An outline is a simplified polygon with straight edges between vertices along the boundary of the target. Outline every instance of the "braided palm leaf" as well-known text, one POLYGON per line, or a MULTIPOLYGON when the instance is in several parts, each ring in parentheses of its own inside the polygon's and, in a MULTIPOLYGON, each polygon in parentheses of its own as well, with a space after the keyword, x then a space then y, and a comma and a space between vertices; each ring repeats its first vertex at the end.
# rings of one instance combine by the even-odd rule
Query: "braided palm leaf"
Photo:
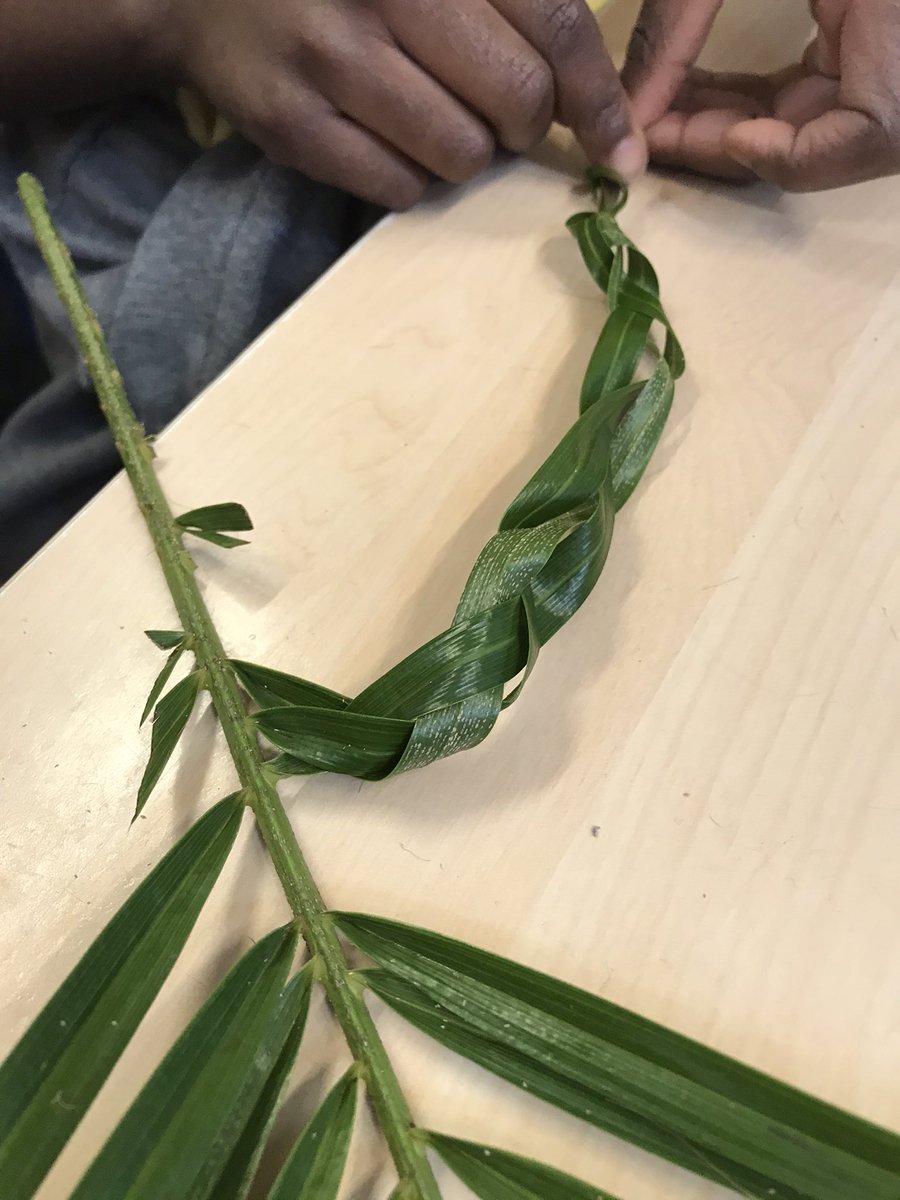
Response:
POLYGON ((616 513, 633 493, 659 440, 672 403, 674 383, 684 370, 683 354, 659 300, 659 283, 652 265, 621 230, 616 217, 628 196, 623 184, 603 171, 591 172, 597 211, 576 214, 567 224, 578 243, 587 268, 608 299, 609 314, 587 368, 576 422, 511 503, 494 535, 477 558, 449 628, 398 663, 353 699, 293 676, 240 661, 233 664, 246 691, 261 710, 253 717, 260 732, 282 752, 268 764, 280 775, 336 772, 376 781, 475 746, 489 734, 501 712, 519 696, 542 647, 577 611, 597 583, 609 550, 616 513), (664 352, 660 356, 650 336, 655 321, 666 329, 664 352), (656 365, 636 381, 647 355, 656 365), (511 692, 504 688, 521 675, 511 692))

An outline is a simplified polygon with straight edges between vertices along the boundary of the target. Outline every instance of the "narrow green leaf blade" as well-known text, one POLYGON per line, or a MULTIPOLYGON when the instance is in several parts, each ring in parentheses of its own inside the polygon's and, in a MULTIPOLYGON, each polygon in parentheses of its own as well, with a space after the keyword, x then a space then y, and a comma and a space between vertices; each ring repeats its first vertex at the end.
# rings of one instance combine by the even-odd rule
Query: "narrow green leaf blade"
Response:
POLYGON ((543 1164, 502 1150, 435 1133, 428 1133, 429 1142, 458 1178, 482 1200, 615 1200, 610 1194, 543 1164))
POLYGON ((263 1087, 305 1002, 302 985, 285 989, 285 981, 296 946, 296 930, 287 926, 268 935, 243 956, 199 1011, 133 1103, 73 1193, 71 1200, 206 1200, 237 1143, 263 1087))
POLYGON ((183 643, 185 640, 185 634, 181 631, 146 630, 145 633, 149 640, 161 650, 172 650, 183 643))
POLYGON ((253 529, 253 523, 245 507, 239 503, 228 502, 201 507, 187 512, 177 518, 177 524, 185 529, 219 532, 224 531, 249 531, 253 529))
POLYGON ((152 687, 141 715, 139 725, 143 725, 154 708, 183 652, 184 646, 183 642, 173 649, 162 669, 159 673, 152 687))
POLYGON ((192 535, 222 548, 230 549, 249 544, 247 540, 238 538, 222 533, 210 530, 201 530, 189 529, 185 531, 192 535))
POLYGON ((558 1074, 544 1062, 514 1051, 507 1046, 477 1032, 456 1017, 455 1013, 430 1000, 406 982, 383 971, 366 972, 366 978, 373 992, 408 1021, 446 1047, 474 1061, 532 1094, 676 1165, 733 1187, 744 1195, 777 1194, 781 1200, 805 1200, 794 1191, 770 1193, 770 1180, 749 1170, 738 1173, 728 1158, 703 1151, 679 1132, 672 1132, 605 1096, 601 1122, 597 1109, 596 1089, 591 1086, 581 1086, 567 1073, 558 1074))
POLYGON ((284 706, 319 707, 338 710, 349 706, 349 698, 322 686, 283 672, 239 660, 230 660, 230 664, 235 671, 241 684, 252 700, 262 708, 268 708, 284 706))
POLYGON ((566 222, 566 226, 575 238, 578 244, 586 267, 600 289, 605 292, 608 290, 613 263, 613 252, 611 248, 601 236, 597 226, 597 214, 593 212, 583 212, 574 215, 566 222))
POLYGON ((0 1067, 0 1178, 4 1180, 3 1200, 27 1200, 34 1192, 95 1097, 172 968, 233 845, 244 809, 238 795, 227 797, 204 815, 161 861, 108 924, 0 1067))
POLYGON ((616 431, 611 448, 611 464, 613 471, 613 490, 616 510, 621 509, 636 488, 646 469, 661 437, 671 409, 674 393, 674 383, 671 371, 664 360, 660 360, 652 375, 642 386, 638 396, 623 418, 616 431))
POLYGON ((345 1167, 356 1114, 358 1086, 355 1070, 351 1068, 333 1088, 309 1123, 290 1154, 269 1195, 269 1200, 336 1200, 345 1167))
POLYGON ((700 1174, 764 1200, 896 1200, 900 1194, 900 1137, 827 1104, 665 1028, 546 975, 426 930, 359 914, 337 914, 339 929, 382 968, 367 975, 374 991, 425 1032, 501 1076, 577 1116, 700 1174))
POLYGON ((302 1039, 308 1014, 312 975, 308 964, 295 978, 285 991, 285 1005, 294 1017, 281 1053, 264 1084, 252 1113, 223 1171, 210 1195, 208 1200, 244 1200, 251 1188, 260 1159, 276 1116, 285 1085, 296 1060, 302 1039))
POLYGON ((643 315, 619 309, 610 316, 601 333, 588 365, 582 387, 580 402, 581 412, 585 411, 611 393, 629 387, 645 350, 651 322, 643 315))
POLYGON ((175 685, 157 706, 154 716, 150 755, 139 787, 135 813, 135 818, 139 815, 163 772, 191 715, 200 688, 201 678, 200 672, 194 672, 175 685))
POLYGON ((281 752, 266 760, 265 767, 268 772, 279 778, 284 778, 300 776, 306 776, 319 773, 319 768, 289 754, 281 752))
POLYGON ((501 521, 501 531, 527 526, 533 527, 579 507, 594 508, 609 475, 609 460, 615 427, 639 396, 644 385, 632 385, 604 397, 602 401, 590 406, 578 419, 509 505, 501 521))

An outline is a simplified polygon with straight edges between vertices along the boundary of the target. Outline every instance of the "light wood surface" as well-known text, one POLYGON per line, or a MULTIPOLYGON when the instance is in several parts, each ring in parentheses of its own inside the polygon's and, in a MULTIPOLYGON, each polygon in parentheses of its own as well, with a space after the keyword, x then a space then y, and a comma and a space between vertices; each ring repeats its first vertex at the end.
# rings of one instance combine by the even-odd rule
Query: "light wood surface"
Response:
MULTIPOLYGON (((655 262, 690 363, 667 434, 646 480, 619 520, 606 573, 589 603, 544 653, 523 698, 480 749, 381 786, 334 778, 290 782, 282 793, 329 902, 426 924, 552 971, 880 1122, 900 1129, 900 875, 900 208, 896 181, 804 198, 655 177, 637 187, 624 224, 655 262)), ((234 552, 195 552, 212 609, 233 652, 352 692, 448 622, 470 565, 512 495, 573 419, 581 373, 605 311, 562 224, 577 205, 574 157, 552 149, 382 225, 219 380, 159 442, 163 482, 176 507, 239 498, 258 524, 251 547, 234 552)), ((140 630, 172 625, 171 607, 126 484, 119 478, 0 594, 3 834, 0 844, 1 1043, 7 1048, 164 847, 233 782, 227 760, 206 710, 135 828, 128 825, 149 739, 136 722, 159 658, 140 630)), ((627 1148, 432 1047, 386 1013, 382 1025, 420 1122, 541 1156, 630 1200, 710 1200, 725 1193, 627 1148)), ((286 910, 249 823, 172 979, 40 1196, 61 1200, 124 1105, 212 984, 253 937, 282 921, 286 910)), ((754 66, 797 45, 805 18, 775 5, 744 6, 726 15, 715 52, 728 65, 754 66)), ((340 1042, 319 1011, 281 1132, 286 1138, 338 1071, 340 1042)), ((392 1178, 368 1125, 355 1142, 350 1198, 386 1198, 392 1178)))

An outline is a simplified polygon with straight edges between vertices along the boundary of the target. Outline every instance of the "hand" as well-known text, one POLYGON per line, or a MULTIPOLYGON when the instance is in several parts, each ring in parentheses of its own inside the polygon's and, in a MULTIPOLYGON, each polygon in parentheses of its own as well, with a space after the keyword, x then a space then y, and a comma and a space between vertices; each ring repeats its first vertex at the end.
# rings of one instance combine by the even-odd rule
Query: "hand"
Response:
POLYGON ((175 0, 166 7, 176 78, 195 85, 275 161, 385 205, 403 209, 419 199, 431 175, 459 183, 474 177, 492 160, 496 145, 523 152, 542 139, 554 117, 572 128, 591 161, 609 163, 630 177, 646 166, 645 140, 633 122, 625 93, 585 0, 324 0, 175 0))
POLYGON ((894 0, 812 0, 811 7, 819 30, 800 63, 768 77, 713 74, 693 67, 723 0, 645 0, 622 76, 647 135, 651 156, 659 162, 726 177, 758 177, 788 190, 806 191, 837 187, 900 172, 900 8, 894 0))

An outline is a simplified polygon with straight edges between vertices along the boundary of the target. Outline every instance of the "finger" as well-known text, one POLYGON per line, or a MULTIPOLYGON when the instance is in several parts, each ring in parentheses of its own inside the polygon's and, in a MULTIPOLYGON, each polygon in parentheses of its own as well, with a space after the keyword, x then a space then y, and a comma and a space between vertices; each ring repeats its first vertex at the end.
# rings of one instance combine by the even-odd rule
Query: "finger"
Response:
POLYGON ((530 149, 544 137, 552 121, 554 104, 553 81, 548 65, 522 35, 487 0, 456 0, 452 5, 440 0, 383 0, 380 7, 389 33, 410 57, 492 127, 502 145, 518 153, 530 149))
MULTIPOLYGON (((774 93, 772 76, 729 72, 715 72, 694 67, 687 72, 684 80, 671 102, 671 106, 683 110, 685 101, 696 107, 693 97, 705 92, 711 96, 726 95, 739 98, 737 107, 754 106, 761 114, 770 112, 774 93)), ((706 107, 728 107, 715 103, 709 103, 706 107)))
POLYGON ((743 91, 708 84, 698 81, 690 81, 681 87, 672 102, 671 111, 687 114, 693 114, 711 110, 727 110, 743 113, 747 118, 768 115, 769 108, 755 96, 743 91))
POLYGON ((646 166, 646 147, 618 74, 606 48, 595 17, 584 0, 494 0, 495 5, 521 33, 549 65, 555 82, 557 118, 572 130, 591 161, 609 164, 627 178, 638 176, 646 166))
POLYGON ((645 127, 655 122, 664 114, 702 49, 723 0, 644 0, 639 17, 632 34, 622 75, 623 82, 633 102, 638 120, 645 127))
POLYGON ((840 83, 836 80, 816 75, 807 75, 803 74, 779 90, 773 105, 773 115, 778 119, 786 122, 798 128, 831 111, 840 108, 840 83))
POLYGON ((657 164, 691 170, 721 178, 745 180, 753 177, 752 171, 735 160, 726 150, 725 137, 730 129, 748 120, 743 109, 706 109, 695 113, 670 111, 647 130, 651 160, 657 164))
POLYGON ((835 3, 831 0, 812 0, 812 7, 817 29, 815 38, 807 50, 806 61, 818 72, 838 79, 841 74, 841 50, 842 34, 848 8, 846 0, 835 3))
POLYGON ((324 87, 325 94, 334 106, 411 159, 441 178, 459 183, 472 179, 491 162, 494 152, 494 140, 488 128, 432 77, 415 64, 399 49, 383 41, 371 39, 361 43, 352 58, 335 71, 324 87))
POLYGON ((704 108, 741 108, 756 116, 774 116, 799 126, 837 106, 840 86, 838 81, 824 77, 796 63, 767 75, 753 75, 713 72, 692 68, 672 102, 672 107, 680 111, 699 111, 704 108))
POLYGON ((266 93, 274 99, 265 110, 245 124, 243 130, 275 163, 293 168, 317 181, 334 186, 389 209, 405 210, 421 199, 429 178, 424 171, 372 134, 338 113, 321 97, 290 78, 273 85, 270 80, 266 93))
POLYGON ((732 158, 766 181, 789 191, 812 191, 839 187, 895 173, 900 167, 897 153, 884 130, 872 116, 856 110, 836 109, 814 119, 798 128, 786 121, 770 119, 742 122, 729 129, 725 136, 725 147, 732 158))

